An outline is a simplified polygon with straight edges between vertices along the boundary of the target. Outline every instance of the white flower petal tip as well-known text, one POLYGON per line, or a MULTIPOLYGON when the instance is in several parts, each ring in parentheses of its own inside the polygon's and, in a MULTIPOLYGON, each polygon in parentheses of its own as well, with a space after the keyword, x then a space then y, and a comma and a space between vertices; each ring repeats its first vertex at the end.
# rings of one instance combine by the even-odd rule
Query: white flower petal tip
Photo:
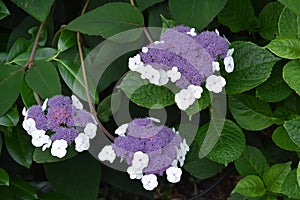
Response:
POLYGON ((31 135, 33 131, 37 130, 36 128, 36 124, 34 120, 31 118, 27 118, 29 119, 25 119, 22 124, 22 125, 24 129, 25 130, 26 130, 29 135, 31 135))
POLYGON ((48 99, 49 98, 45 99, 45 100, 42 105, 42 111, 45 111, 47 107, 48 99))
POLYGON ((227 53, 226 57, 232 56, 234 52, 234 48, 232 48, 228 50, 227 53))
POLYGON ((130 176, 130 179, 141 179, 143 176, 142 170, 134 168, 135 167, 131 166, 127 168, 127 172, 130 176))
POLYGON ((82 133, 80 133, 75 139, 75 150, 79 152, 81 152, 89 149, 90 145, 89 138, 86 134, 82 133))
POLYGON ((168 70, 167 73, 168 76, 171 80, 171 82, 175 82, 181 78, 181 74, 182 73, 178 72, 178 68, 177 67, 173 67, 172 70, 168 70))
POLYGON ((187 32, 187 34, 192 36, 196 36, 198 34, 195 32, 195 28, 191 28, 189 32, 187 32))
POLYGON ((132 166, 137 169, 141 169, 141 170, 148 166, 149 160, 149 156, 146 154, 140 151, 136 151, 138 152, 135 152, 132 160, 132 166))
POLYGON ((111 145, 107 145, 99 152, 98 156, 99 160, 103 162, 104 161, 110 161, 108 162, 113 163, 116 158, 116 156, 115 152, 112 147, 111 145))
POLYGON ((72 104, 76 109, 81 110, 83 109, 83 106, 79 99, 74 95, 71 96, 72 102, 72 104))
POLYGON ((67 141, 60 139, 62 140, 56 140, 52 143, 51 154, 52 155, 59 158, 63 158, 66 155, 67 151, 66 149, 68 145, 67 142, 67 141))
POLYGON ((180 143, 180 148, 184 151, 185 151, 186 154, 190 149, 188 144, 187 143, 185 139, 184 138, 181 144, 180 143))
POLYGON ((144 79, 148 79, 150 83, 157 85, 160 85, 160 72, 154 68, 150 65, 146 65, 145 67, 141 67, 138 71, 141 75, 141 78, 144 79))
POLYGON ((226 72, 229 73, 233 72, 234 68, 234 61, 232 56, 227 56, 229 57, 225 57, 224 61, 225 69, 226 72))
POLYGON ((212 70, 213 72, 218 71, 220 70, 220 66, 219 62, 212 62, 212 70))
POLYGON ((182 170, 180 168, 176 167, 169 167, 166 171, 167 176, 167 180, 172 183, 178 183, 180 181, 182 173, 182 170))
POLYGON ((45 135, 46 132, 43 130, 36 130, 34 131, 33 131, 31 135, 32 137, 32 138, 31 142, 33 146, 37 147, 41 147, 45 144, 48 143, 48 142, 50 138, 48 135, 45 135))
POLYGON ((42 151, 44 151, 50 147, 52 143, 51 139, 49 137, 49 141, 48 139, 47 143, 44 144, 42 148, 42 151))
POLYGON ((219 36, 220 36, 219 32, 216 28, 215 30, 215 33, 219 36))
POLYGON ((124 124, 119 127, 115 130, 115 134, 119 135, 120 136, 125 136, 125 134, 127 130, 128 126, 127 122, 126 124, 124 124))
POLYGON ((147 53, 149 49, 147 47, 143 47, 142 50, 143 53, 147 53))
POLYGON ((159 70, 160 75, 159 84, 160 85, 165 85, 169 82, 169 78, 166 71, 162 70, 159 70))
POLYGON ((165 41, 154 41, 155 46, 156 45, 165 43, 163 42, 165 41))
POLYGON ((171 165, 173 167, 177 167, 178 163, 178 160, 174 160, 171 165))
POLYGON ((201 86, 191 85, 189 85, 188 88, 189 91, 193 94, 196 99, 200 99, 201 97, 202 92, 203 94, 203 90, 201 86))
POLYGON ((151 191, 157 187, 158 185, 158 183, 156 175, 152 174, 148 174, 150 175, 144 175, 141 180, 142 183, 144 188, 149 191, 151 191))
POLYGON ((185 110, 194 103, 195 100, 194 93, 187 89, 182 89, 179 93, 175 94, 175 101, 179 109, 184 110, 185 110))
POLYGON ((184 149, 180 148, 178 149, 177 150, 177 159, 179 162, 180 167, 182 167, 184 164, 186 152, 184 149))
POLYGON ((129 59, 128 66, 131 71, 138 71, 136 70, 140 67, 138 66, 142 66, 143 63, 141 62, 141 58, 139 54, 135 55, 137 56, 131 57, 129 59))
POLYGON ((26 120, 28 112, 25 106, 22 111, 22 114, 25 118, 26 120))
POLYGON ((223 90, 222 89, 226 84, 226 80, 221 76, 212 75, 210 76, 206 79, 206 85, 205 85, 208 90, 215 93, 219 93, 223 90))
POLYGON ((87 123, 86 127, 84 129, 84 133, 91 139, 92 139, 96 136, 97 126, 96 124, 92 123, 87 123))
POLYGON ((151 117, 148 118, 154 122, 159 123, 161 122, 159 119, 151 117))

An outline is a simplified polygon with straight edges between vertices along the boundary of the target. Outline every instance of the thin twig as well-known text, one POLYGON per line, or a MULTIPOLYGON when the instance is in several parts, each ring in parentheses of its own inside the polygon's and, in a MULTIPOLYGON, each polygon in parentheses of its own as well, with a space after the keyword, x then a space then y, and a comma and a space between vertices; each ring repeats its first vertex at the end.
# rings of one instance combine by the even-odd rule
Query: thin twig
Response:
POLYGON ((134 1, 135 0, 130 0, 131 5, 135 6, 134 1))
MULTIPOLYGON (((82 48, 81 40, 81 36, 80 32, 77 32, 77 43, 80 57, 81 65, 85 87, 85 91, 87 98, 87 100, 89 105, 90 111, 93 115, 96 120, 98 125, 100 128, 104 133, 104 134, 112 140, 114 140, 114 136, 110 134, 110 132, 106 129, 98 118, 97 115, 97 113, 93 105, 90 94, 89 93, 89 88, 87 79, 85 66, 83 53, 82 48)), ((85 4, 82 10, 81 14, 82 16, 85 12, 87 8, 90 1, 91 0, 86 0, 85 4)))

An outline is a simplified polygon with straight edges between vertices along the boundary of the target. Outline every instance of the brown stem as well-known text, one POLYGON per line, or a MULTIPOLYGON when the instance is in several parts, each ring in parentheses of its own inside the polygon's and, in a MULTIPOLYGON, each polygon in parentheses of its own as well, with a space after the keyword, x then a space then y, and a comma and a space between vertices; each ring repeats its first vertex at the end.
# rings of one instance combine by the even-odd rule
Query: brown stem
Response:
MULTIPOLYGON (((89 88, 87 79, 85 66, 83 53, 82 49, 81 38, 80 32, 77 32, 77 43, 80 57, 81 65, 85 87, 85 91, 87 98, 87 100, 89 105, 90 111, 93 115, 96 120, 98 125, 100 128, 104 133, 104 134, 112 140, 114 140, 115 139, 113 135, 112 136, 103 125, 99 119, 98 119, 96 110, 95 109, 92 102, 91 97, 89 93, 89 88)), ((90 0, 86 0, 85 4, 82 10, 81 14, 82 16, 85 12, 88 6, 90 0)))
POLYGON ((130 0, 131 5, 135 6, 134 1, 135 0, 130 0))

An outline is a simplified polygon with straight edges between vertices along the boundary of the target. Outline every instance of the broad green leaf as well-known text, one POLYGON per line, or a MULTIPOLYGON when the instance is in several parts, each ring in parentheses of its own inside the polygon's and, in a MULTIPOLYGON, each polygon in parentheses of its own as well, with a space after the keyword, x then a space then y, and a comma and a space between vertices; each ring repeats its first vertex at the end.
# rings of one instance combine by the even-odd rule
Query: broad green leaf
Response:
POLYGON ((272 135, 272 139, 275 144, 279 147, 285 150, 291 151, 295 151, 300 152, 300 147, 295 144, 291 139, 286 130, 284 127, 280 126, 281 127, 276 128, 272 135))
MULTIPOLYGON (((72 92, 80 98, 86 101, 87 101, 83 76, 82 71, 80 67, 71 63, 70 61, 66 60, 56 60, 57 62, 58 68, 61 75, 64 81, 67 85, 72 91, 72 92)), ((89 93, 91 97, 93 102, 97 104, 99 101, 99 99, 95 84, 92 82, 87 74, 89 90, 89 93)))
POLYGON ((297 170, 296 168, 297 181, 299 188, 300 186, 300 161, 298 164, 297 170))
POLYGON ((162 22, 162 33, 166 31, 165 30, 176 26, 175 22, 174 20, 166 19, 162 14, 160 15, 162 22))
POLYGON ((188 114, 190 121, 192 117, 192 116, 197 113, 201 111, 202 110, 206 109, 211 103, 211 98, 210 94, 206 88, 203 92, 200 99, 196 101, 187 109, 184 111, 188 114))
POLYGON ((0 65, 3 64, 5 64, 7 62, 7 58, 8 54, 7 52, 0 52, 0 65))
POLYGON ((36 104, 36 102, 33 91, 34 90, 30 89, 25 80, 24 78, 21 83, 21 97, 24 104, 28 109, 31 106, 36 104))
POLYGON ((103 100, 99 105, 97 111, 98 117, 99 117, 101 121, 105 122, 109 121, 109 117, 116 113, 121 104, 121 94, 120 92, 116 92, 111 95, 110 95, 103 100))
POLYGON ((92 199, 96 199, 99 191, 99 185, 101 178, 101 166, 99 162, 88 153, 82 153, 75 157, 67 160, 63 162, 47 164, 44 164, 45 173, 50 184, 55 192, 63 194, 69 198, 73 200, 92 199))
POLYGON ((268 102, 277 102, 285 99, 290 95, 292 91, 283 79, 282 76, 282 66, 276 64, 273 68, 270 78, 256 88, 256 96, 262 100, 268 102))
POLYGON ((285 7, 282 11, 279 18, 278 24, 278 28, 279 36, 284 37, 299 38, 300 36, 300 31, 299 33, 300 27, 300 16, 298 16, 293 12, 289 9, 285 7))
MULTIPOLYGON (((38 43, 39 46, 44 46, 46 44, 48 36, 48 32, 46 28, 44 27, 41 32, 40 37, 38 43)), ((30 28, 28 31, 29 35, 30 33, 32 37, 31 39, 33 45, 34 42, 36 37, 36 36, 40 27, 38 26, 37 26, 30 28)))
POLYGON ((299 133, 300 127, 300 117, 296 117, 298 118, 295 118, 291 120, 286 121, 283 126, 285 126, 283 127, 287 130, 289 137, 290 135, 290 138, 294 143, 300 147, 300 137, 299 133))
POLYGON ((0 200, 4 200, 13 199, 15 198, 13 189, 11 188, 13 187, 9 187, 3 186, 1 187, 0 188, 0 195, 1 193, 0 198, 0 200))
POLYGON ((156 5, 152 7, 147 10, 148 16, 148 26, 151 27, 162 27, 162 20, 160 15, 162 15, 166 18, 169 19, 173 19, 172 14, 171 16, 170 10, 168 5, 168 1, 163 1, 165 2, 156 5))
POLYGON ((215 175, 221 171, 224 167, 225 166, 215 162, 214 162, 206 158, 204 158, 200 159, 198 155, 200 149, 197 143, 193 142, 190 147, 190 150, 187 155, 185 160, 184 169, 188 172, 193 176, 201 180, 209 178, 215 175))
POLYGON ((2 1, 3 0, 0 0, 0 20, 6 17, 6 16, 10 15, 10 13, 6 6, 5 5, 2 1))
POLYGON ((16 126, 19 121, 19 115, 16 104, 15 106, 14 106, 6 113, 2 116, 0 116, 0 125, 9 127, 10 126, 16 126))
MULTIPOLYGON (((220 136, 217 142, 211 151, 207 156, 210 160, 226 165, 240 157, 240 156, 244 150, 245 146, 245 137, 242 131, 236 124, 229 120, 225 120, 225 122, 220 136)), ((195 140, 199 146, 203 145, 203 141, 209 127, 209 123, 208 123, 201 127, 200 127, 195 138, 195 140)), ((216 123, 220 123, 217 121, 213 122, 216 123)))
POLYGON ((265 172, 269 169, 269 165, 266 159, 260 150, 255 147, 251 146, 246 146, 244 151, 240 157, 234 162, 236 168, 240 175, 244 177, 248 175, 256 175, 262 177, 265 172))
POLYGON ((30 41, 24 38, 18 38, 14 43, 10 49, 7 57, 7 62, 11 61, 19 55, 27 51, 30 46, 30 41))
POLYGON ((14 197, 15 195, 16 199, 29 200, 38 199, 37 191, 35 190, 33 186, 31 186, 31 185, 20 178, 15 177, 11 177, 13 178, 10 178, 10 185, 13 189, 14 193, 14 197))
POLYGON ((286 64, 283 70, 283 78, 288 85, 299 95, 300 95, 300 62, 297 60, 293 60, 295 61, 291 61, 286 64))
POLYGON ((54 0, 41 1, 31 0, 12 0, 16 5, 24 10, 29 14, 35 18, 39 21, 42 22, 46 21, 47 18, 51 9, 52 3, 53 5, 54 0))
POLYGON ((246 30, 253 31, 257 28, 258 28, 259 21, 257 17, 255 16, 253 7, 250 0, 242 0, 244 1, 236 0, 228 0, 226 5, 222 11, 218 14, 218 19, 220 23, 230 28, 232 32, 238 32, 242 30, 246 30))
POLYGON ((62 52, 74 46, 75 44, 76 46, 76 34, 73 32, 67 30, 63 30, 60 35, 59 38, 57 47, 58 49, 58 51, 62 52))
MULTIPOLYGON (((77 18, 72 21, 67 25, 67 29, 74 31, 78 31, 84 34, 101 36, 105 38, 108 38, 124 31, 135 28, 140 28, 144 23, 143 16, 139 9, 133 6, 128 3, 114 2, 116 3, 108 3, 91 11, 90 11, 83 15, 77 18)), ((134 36, 129 39, 135 40, 139 37, 142 32, 140 31, 136 31, 134 36)))
POLYGON ((58 74, 56 70, 54 65, 49 62, 45 61, 35 61, 34 66, 31 67, 28 71, 25 76, 26 81, 29 87, 36 92, 44 99, 49 98, 55 95, 57 95, 61 93, 61 86, 58 74))
POLYGON ((300 39, 296 38, 292 38, 278 37, 270 42, 266 47, 267 48, 273 53, 278 56, 282 58, 291 59, 299 59, 300 57, 300 39))
POLYGON ((297 175, 296 170, 297 169, 293 170, 288 174, 283 183, 281 189, 281 193, 289 197, 290 198, 296 199, 300 199, 300 188, 297 182, 297 175))
POLYGON ((233 116, 241 127, 247 130, 262 130, 272 125, 273 123, 272 118, 271 120, 272 113, 271 108, 269 104, 258 99, 253 96, 242 94, 238 95, 230 95, 228 98, 228 102, 229 108, 233 116))
POLYGON ((233 72, 229 74, 224 74, 226 81, 226 94, 235 94, 244 92, 249 90, 259 85, 268 79, 271 73, 273 65, 280 59, 275 57, 269 52, 267 50, 260 47, 253 43, 249 42, 242 41, 232 42, 231 46, 235 49, 233 56, 235 63, 235 68, 233 72))
POLYGON ((288 163, 279 163, 272 166, 270 168, 264 175, 263 178, 264 182, 270 191, 276 193, 280 193, 281 188, 284 181, 286 177, 289 173, 291 170, 291 162, 286 162, 288 163))
POLYGON ((236 192, 241 194, 247 197, 257 197, 261 196, 265 194, 265 190, 263 181, 258 176, 254 175, 249 175, 240 180, 234 189, 233 192, 236 192))
POLYGON ((57 193, 52 192, 48 192, 50 193, 42 194, 39 196, 39 200, 55 200, 53 199, 58 200, 69 200, 65 195, 57 193))
POLYGON ((160 3, 164 1, 165 0, 135 0, 135 2, 138 8, 142 11, 143 11, 157 3, 160 3))
POLYGON ((297 14, 300 15, 300 3, 299 1, 291 0, 279 0, 279 2, 280 2, 287 7, 297 14))
POLYGON ((8 174, 4 169, 0 168, 0 186, 9 186, 9 175, 8 174))
POLYGON ((159 108, 163 108, 170 105, 174 104, 174 93, 172 92, 167 88, 162 86, 158 86, 151 84, 146 80, 140 78, 140 75, 136 72, 129 71, 127 74, 124 78, 122 82, 118 87, 123 91, 129 99, 138 105, 148 108, 158 109, 159 108))
POLYGON ((3 140, 1 130, 0 133, 0 156, 2 151, 3 145, 3 140))
POLYGON ((0 105, 0 116, 7 112, 12 106, 18 97, 20 92, 20 86, 24 72, 24 69, 19 68, 14 66, 4 65, 0 65, 0 72, 1 70, 0 77, 0 100, 1 98, 0 105))
POLYGON ((263 38, 267 40, 271 40, 275 38, 278 34, 278 23, 279 17, 281 12, 284 7, 281 3, 277 2, 270 2, 270 3, 266 5, 262 11, 260 12, 259 17, 260 25, 259 29, 259 33, 263 38))
POLYGON ((20 127, 14 127, 13 129, 4 135, 5 142, 7 150, 10 156, 19 164, 27 168, 29 168, 32 162, 32 157, 34 149, 34 147, 31 143, 31 137, 20 127))
POLYGON ((206 27, 214 18, 224 7, 227 1, 228 0, 201 0, 203 1, 192 0, 188 1, 184 0, 170 0, 169 3, 169 8, 175 20, 176 24, 183 24, 188 25, 188 26, 197 28, 200 31, 206 27))

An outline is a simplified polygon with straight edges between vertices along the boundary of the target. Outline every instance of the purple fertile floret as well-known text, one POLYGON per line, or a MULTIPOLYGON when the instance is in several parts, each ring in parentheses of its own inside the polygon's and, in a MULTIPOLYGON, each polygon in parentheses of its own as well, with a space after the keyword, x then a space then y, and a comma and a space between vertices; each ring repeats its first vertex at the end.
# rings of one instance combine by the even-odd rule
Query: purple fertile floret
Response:
POLYGON ((33 106, 32 106, 28 109, 28 113, 27 118, 32 118, 34 120, 36 124, 36 128, 40 130, 45 130, 46 132, 47 128, 47 120, 45 115, 41 107, 42 106, 35 105, 33 106))
POLYGON ((69 145, 74 141, 78 134, 76 130, 73 128, 66 128, 62 127, 58 129, 57 129, 55 134, 52 135, 51 138, 52 141, 63 139, 63 140, 67 141, 67 142, 69 145))

